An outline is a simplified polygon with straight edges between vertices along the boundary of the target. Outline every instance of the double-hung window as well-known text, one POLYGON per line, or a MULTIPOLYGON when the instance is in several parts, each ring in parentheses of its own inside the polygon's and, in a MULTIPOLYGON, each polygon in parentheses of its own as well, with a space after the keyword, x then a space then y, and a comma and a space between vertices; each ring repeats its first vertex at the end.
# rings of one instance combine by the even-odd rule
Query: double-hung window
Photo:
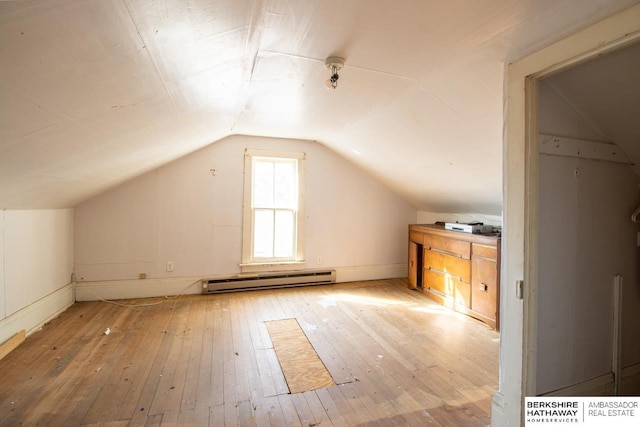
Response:
POLYGON ((290 153, 270 152, 247 149, 245 153, 245 172, 243 236, 243 267, 259 264, 286 264, 303 262, 303 244, 304 170, 305 153, 290 153))

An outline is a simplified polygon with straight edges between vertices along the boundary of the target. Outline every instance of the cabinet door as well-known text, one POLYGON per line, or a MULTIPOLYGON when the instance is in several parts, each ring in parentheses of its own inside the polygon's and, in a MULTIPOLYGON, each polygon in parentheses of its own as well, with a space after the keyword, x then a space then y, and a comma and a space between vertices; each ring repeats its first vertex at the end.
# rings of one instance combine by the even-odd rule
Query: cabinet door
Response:
POLYGON ((497 261, 484 258, 474 257, 472 261, 471 303, 471 309, 491 319, 496 319, 497 315, 497 299, 498 295, 497 284, 497 261))
POLYGON ((419 245, 411 241, 410 240, 409 245, 408 284, 409 288, 416 288, 418 285, 418 269, 421 268, 418 264, 418 257, 419 245))
POLYGON ((458 281, 454 282, 455 288, 455 292, 454 297, 457 308, 459 309, 463 307, 467 309, 471 308, 471 299, 470 284, 458 281))

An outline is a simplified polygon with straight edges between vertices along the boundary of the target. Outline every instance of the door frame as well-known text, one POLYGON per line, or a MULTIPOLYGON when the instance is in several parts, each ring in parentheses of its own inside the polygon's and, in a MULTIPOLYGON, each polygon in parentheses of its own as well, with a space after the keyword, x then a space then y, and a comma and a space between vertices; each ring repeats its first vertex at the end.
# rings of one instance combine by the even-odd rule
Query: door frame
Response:
POLYGON ((505 125, 503 137, 503 214, 501 320, 501 335, 499 389, 494 396, 492 406, 492 426, 507 426, 524 425, 523 407, 525 397, 536 394, 537 285, 538 247, 537 236, 538 214, 537 206, 538 194, 537 92, 538 80, 575 66, 606 53, 640 42, 640 5, 636 5, 572 35, 511 64, 506 67, 504 90, 505 125), (517 281, 524 281, 522 300, 518 295, 517 281))

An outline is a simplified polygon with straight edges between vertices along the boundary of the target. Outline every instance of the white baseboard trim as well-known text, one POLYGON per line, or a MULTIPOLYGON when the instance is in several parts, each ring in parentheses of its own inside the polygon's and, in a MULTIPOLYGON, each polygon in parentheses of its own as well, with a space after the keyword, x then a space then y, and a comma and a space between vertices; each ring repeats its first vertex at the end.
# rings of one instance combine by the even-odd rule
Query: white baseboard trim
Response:
POLYGON ((71 282, 56 291, 27 306, 4 319, 0 320, 0 343, 4 342, 20 331, 25 330, 27 336, 40 329, 44 323, 58 316, 74 303, 74 288, 71 282))
MULTIPOLYGON (((557 396, 561 397, 580 396, 610 396, 614 395, 614 374, 610 372, 605 374, 577 384, 543 394, 543 396, 557 396)), ((621 369, 621 387, 624 394, 626 384, 640 384, 640 363, 638 363, 621 369)))
POLYGON ((506 426, 504 414, 504 395, 499 392, 495 392, 492 399, 491 418, 491 427, 499 427, 506 426))
POLYGON ((201 291, 201 277, 181 277, 177 278, 138 279, 128 280, 99 281, 91 282, 75 282, 76 301, 116 300, 123 299, 146 298, 154 297, 171 296, 183 294, 199 294, 201 291))
MULTIPOLYGON (((200 294, 202 277, 180 277, 178 278, 162 278, 83 282, 75 282, 76 301, 94 301, 102 299, 111 300, 156 297, 184 294, 200 294)), ((340 283, 356 281, 377 280, 406 277, 407 273, 407 264, 391 264, 385 265, 342 267, 336 267, 336 282, 340 283)))
POLYGON ((366 266, 335 267, 336 273, 336 282, 340 283, 373 280, 379 280, 386 279, 407 277, 408 271, 407 264, 401 264, 374 265, 366 266))

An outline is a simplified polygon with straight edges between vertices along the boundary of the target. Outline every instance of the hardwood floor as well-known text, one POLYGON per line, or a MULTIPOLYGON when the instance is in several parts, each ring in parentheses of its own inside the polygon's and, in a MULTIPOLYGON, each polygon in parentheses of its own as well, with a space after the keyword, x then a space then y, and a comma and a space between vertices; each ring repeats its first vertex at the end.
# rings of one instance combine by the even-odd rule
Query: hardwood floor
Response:
MULTIPOLYGON (((487 426, 490 422, 491 395, 497 387, 499 335, 481 322, 441 307, 423 295, 406 289, 406 280, 392 280, 211 295, 184 296, 155 305, 124 307, 102 302, 77 303, 32 336, 0 362, 0 426, 35 425, 81 425, 124 426, 132 425, 253 426, 487 426), (264 321, 296 318, 337 385, 290 395, 264 321)), ((121 301, 126 304, 155 302, 162 299, 121 301)))

